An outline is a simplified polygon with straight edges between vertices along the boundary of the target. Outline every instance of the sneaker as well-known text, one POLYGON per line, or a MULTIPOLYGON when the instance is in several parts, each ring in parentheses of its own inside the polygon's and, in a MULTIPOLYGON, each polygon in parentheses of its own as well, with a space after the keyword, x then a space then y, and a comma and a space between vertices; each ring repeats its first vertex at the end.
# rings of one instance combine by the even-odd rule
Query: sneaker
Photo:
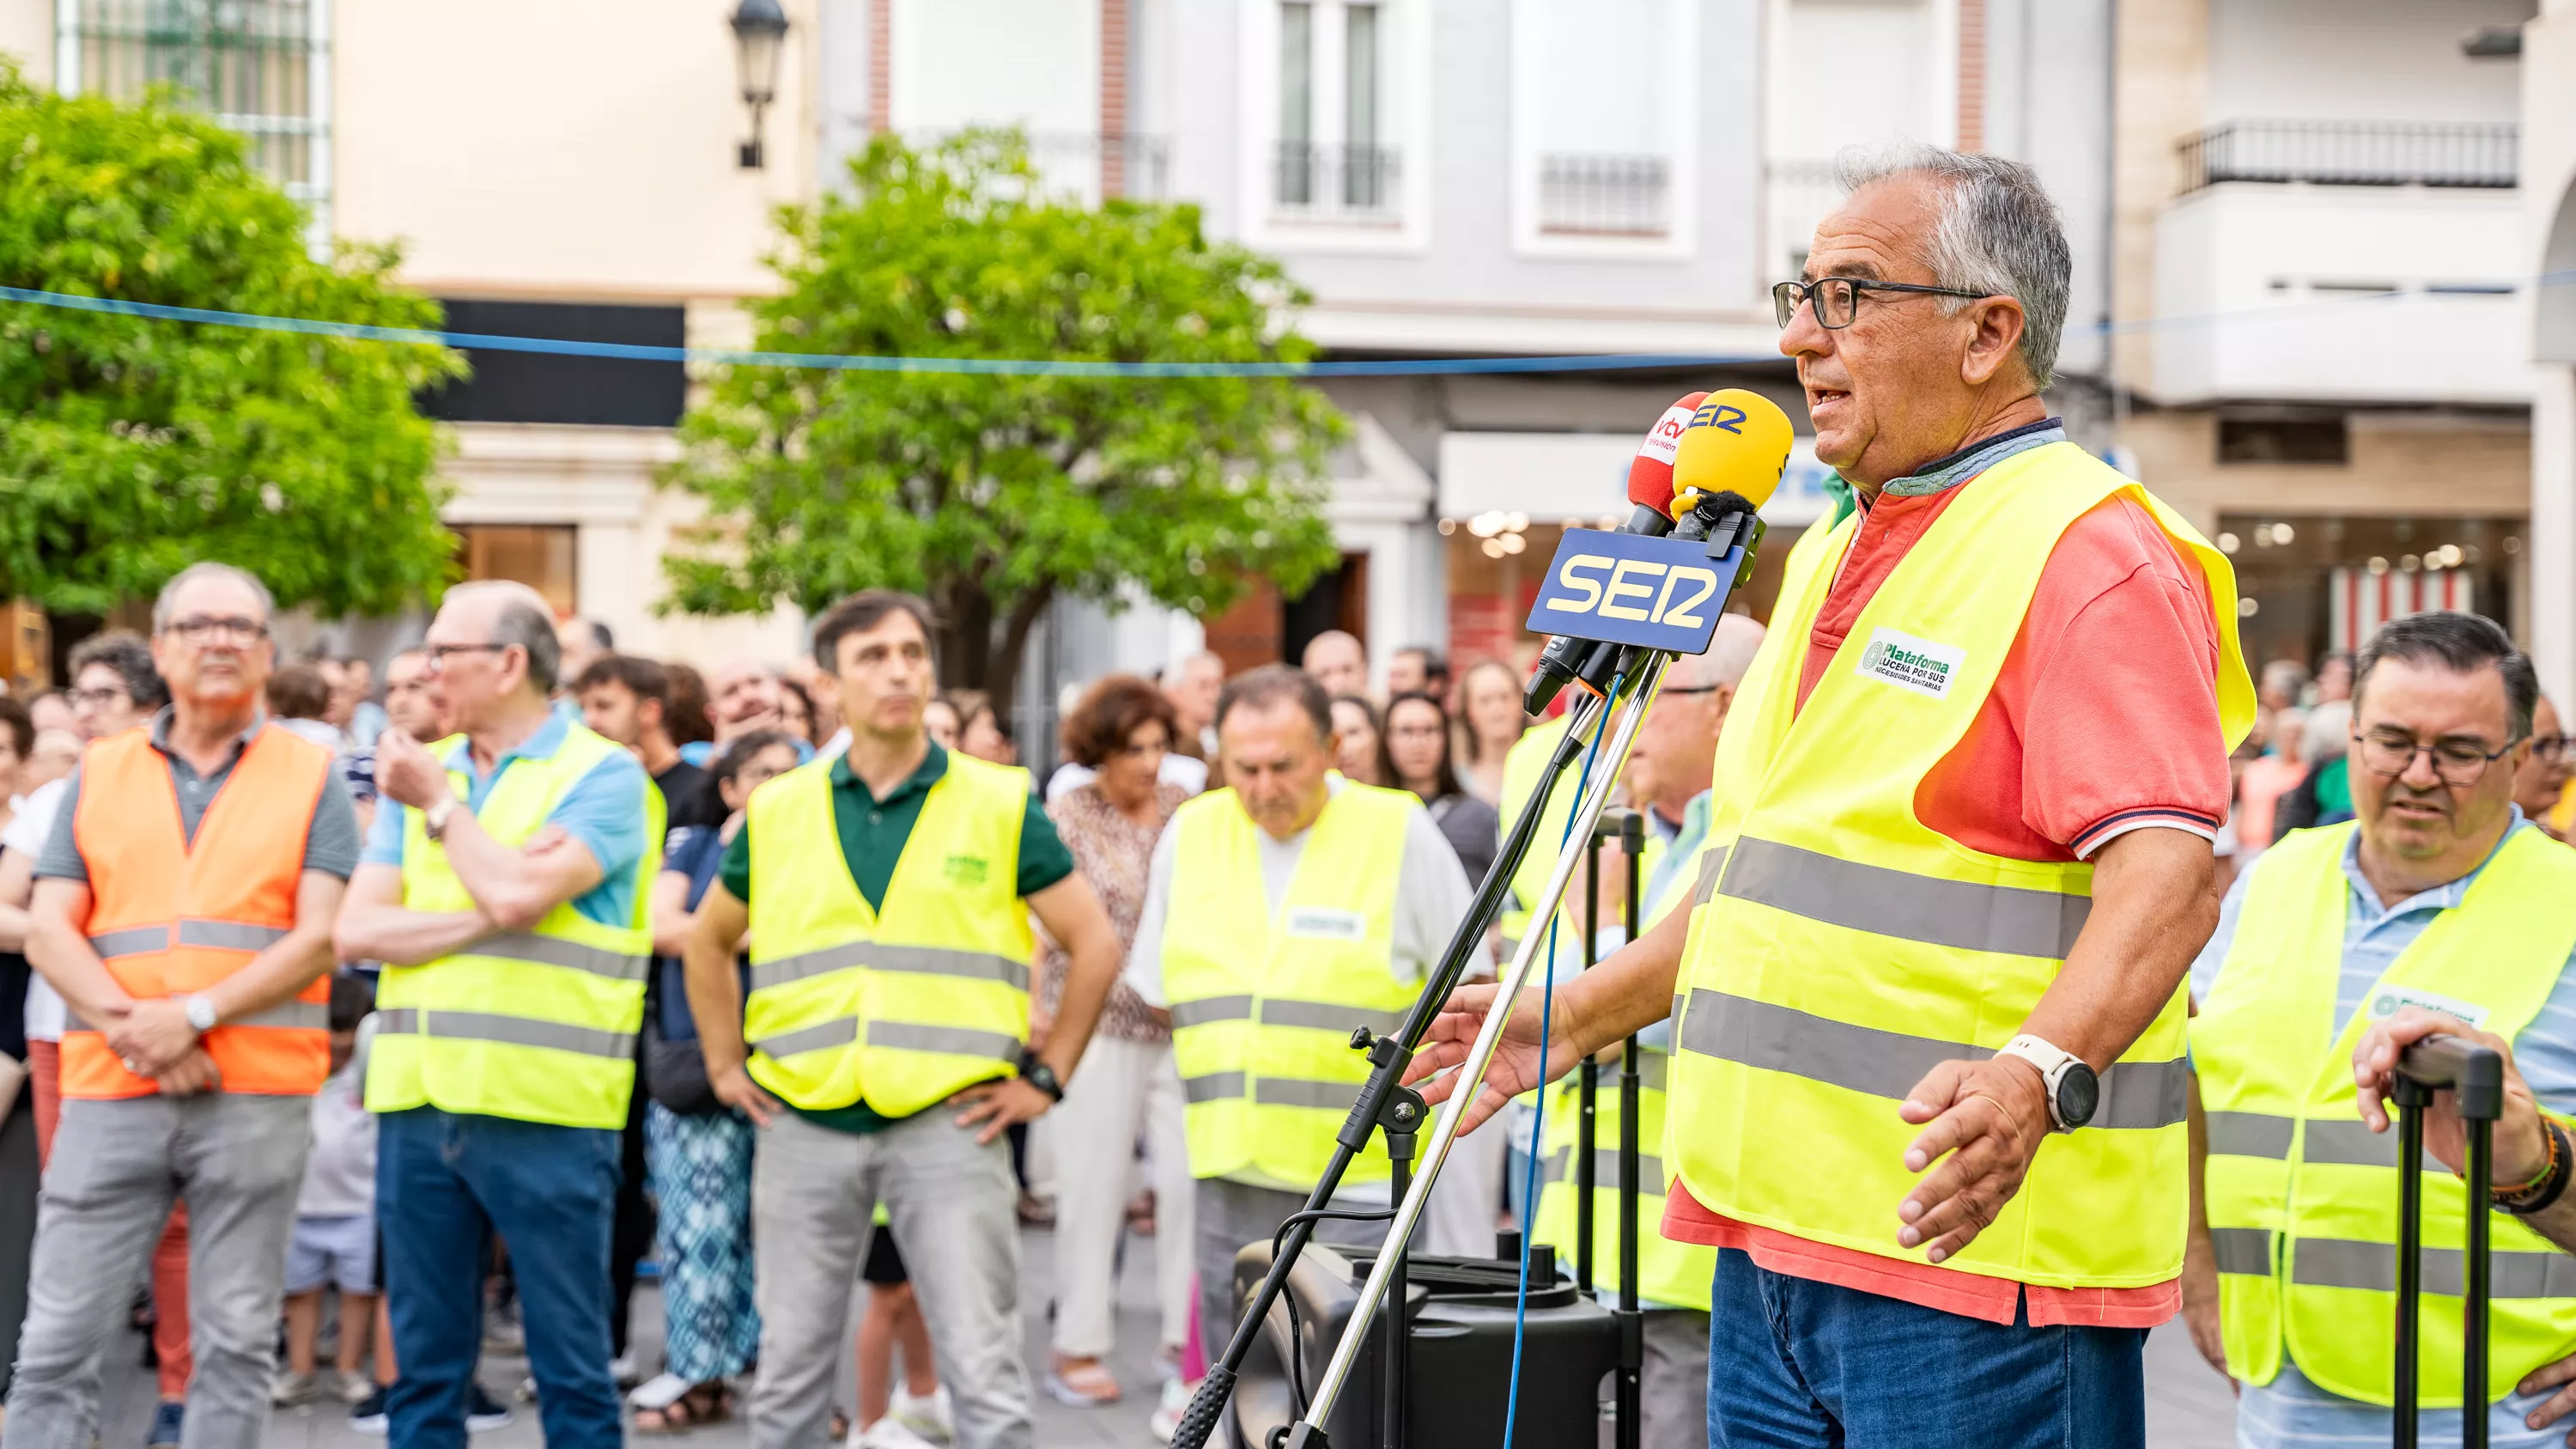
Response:
POLYGON ((1170 1444, 1175 1437, 1181 1420, 1196 1395, 1200 1384, 1173 1377, 1164 1380, 1159 1406, 1149 1415, 1148 1427, 1159 1443, 1170 1444))
POLYGON ((517 1304, 513 1302, 491 1304, 486 1314, 482 1346, 484 1353, 503 1356, 518 1356, 524 1354, 526 1345, 524 1327, 517 1304))
POLYGON ((513 1415, 510 1410, 499 1403, 477 1382, 469 1385, 465 1418, 466 1427, 470 1433, 481 1433, 501 1428, 512 1422, 513 1415))
POLYGON ((379 1385, 371 1393, 352 1408, 348 1422, 351 1431, 360 1435, 381 1436, 388 1433, 387 1390, 379 1385))
POLYGON ((321 1397, 322 1389, 318 1373, 296 1373, 280 1369, 273 1379, 270 1394, 272 1406, 280 1408, 292 1408, 309 1404, 321 1397))
POLYGON ((631 1350, 612 1359, 609 1366, 612 1378, 621 1391, 634 1389, 644 1378, 634 1354, 631 1350))
POLYGON ((185 1407, 183 1403, 163 1402, 158 1405, 145 1443, 146 1449, 175 1449, 181 1442, 185 1407))
POLYGON ((918 1436, 942 1443, 954 1441, 955 1433, 950 1395, 943 1384, 930 1396, 914 1397, 898 1384, 892 1395, 888 1415, 918 1436))
POLYGON ((859 1432, 852 1442, 852 1449, 933 1449, 932 1444, 890 1414, 859 1432))
POLYGON ((342 1402, 352 1405, 358 1405, 381 1395, 382 1389, 365 1375, 342 1375, 333 1391, 342 1402))

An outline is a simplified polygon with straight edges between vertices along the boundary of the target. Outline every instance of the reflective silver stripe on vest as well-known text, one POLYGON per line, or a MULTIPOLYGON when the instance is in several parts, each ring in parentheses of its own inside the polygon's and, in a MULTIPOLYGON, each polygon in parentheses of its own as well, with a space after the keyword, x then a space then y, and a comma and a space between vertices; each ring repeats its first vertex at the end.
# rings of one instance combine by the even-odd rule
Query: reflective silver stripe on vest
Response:
POLYGON ((1706 905, 1713 897, 1730 853, 1729 847, 1718 847, 1708 851, 1703 855, 1700 872, 1695 883, 1691 899, 1694 906, 1706 905))
POLYGON ((380 1034, 415 1034, 435 1039, 472 1040, 565 1051, 590 1056, 632 1061, 637 1036, 501 1014, 433 1008, 397 1007, 378 1012, 380 1034))
MULTIPOLYGON (((2398 1135, 2394 1127, 2384 1133, 2373 1133, 2358 1117, 2338 1119, 2308 1119, 2301 1155, 2304 1163, 2377 1167, 2395 1170, 2398 1162, 2398 1135)), ((2428 1154, 2424 1161, 2425 1171, 2445 1171, 2428 1154)))
POLYGON ((1391 1034, 1402 1026, 1405 1012, 1387 1011, 1323 1002, 1286 999, 1262 999, 1259 1009, 1259 1018, 1263 1025, 1321 1029, 1346 1034, 1354 1027, 1365 1025, 1378 1034, 1391 1034))
POLYGON ((2211 1228, 2216 1271, 2223 1273, 2269 1276, 2274 1271, 2273 1252, 2274 1235, 2269 1229, 2249 1228, 2211 1228))
POLYGON ((1363 1083, 1356 1081, 1325 1081, 1263 1077, 1252 1087, 1255 1105, 1325 1109, 1345 1112, 1358 1096, 1363 1083))
POLYGON ((750 990, 758 991, 863 965, 870 942, 853 942, 752 964, 749 976, 750 990))
POLYGON ((1029 988, 1030 970, 1026 963, 990 953, 861 940, 753 964, 750 984, 755 991, 854 968, 1002 982, 1024 992, 1029 988))
POLYGON ((858 1021, 853 1016, 828 1020, 818 1025, 783 1033, 751 1043, 754 1048, 775 1059, 818 1050, 845 1047, 857 1041, 858 1021))
POLYGON ((872 1021, 868 1024, 867 1045, 875 1047, 1009 1061, 1017 1058, 1024 1043, 1008 1033, 900 1022, 872 1021))
POLYGON ((469 944, 456 954, 499 958, 564 967, 622 982, 644 982, 649 972, 649 958, 527 932, 499 932, 469 944))
MULTIPOLYGON (((1776 1071, 1898 1101, 1942 1061, 1991 1059, 1994 1049, 1931 1039, 1834 1021, 1792 1009, 1703 989, 1693 989, 1680 1034, 1681 1049, 1765 1070, 1776 1071)), ((2114 1064, 2103 1076, 2101 1097, 2091 1127, 2152 1130, 2185 1120, 2190 1076, 2185 1062, 2177 1061, 2114 1064)))
MULTIPOLYGON (((2345 1288, 2394 1293, 2397 1283, 2395 1245, 2352 1240, 2302 1238, 2292 1242, 2292 1281, 2298 1285, 2345 1288)), ((2492 1297, 2502 1299, 2576 1298, 2576 1258, 2553 1252, 2497 1252, 2492 1255, 2492 1297)), ((2427 1247, 2423 1254, 2423 1287, 2426 1292, 2455 1296, 2464 1295, 2464 1253, 2457 1249, 2427 1247)))
POLYGON ((1224 1021, 1252 1019, 1254 998, 1248 995, 1235 995, 1174 1002, 1170 1007, 1171 1025, 1176 1030, 1224 1021))
POLYGON ((177 925, 177 942, 179 946, 256 952, 283 938, 288 933, 285 928, 207 919, 182 918, 177 925))
POLYGON ((264 1010, 225 1024, 226 1028, 237 1027, 301 1029, 329 1029, 329 1005, 325 1003, 289 999, 264 1010))
MULTIPOLYGON (((1641 1196, 1664 1196, 1666 1189, 1660 1157, 1641 1154, 1638 1160, 1638 1189, 1641 1196)), ((1618 1151, 1614 1148, 1596 1147, 1593 1155, 1595 1188, 1615 1190, 1618 1184, 1618 1151)), ((1545 1183, 1552 1184, 1568 1181, 1573 1150, 1572 1146, 1562 1146, 1548 1158, 1543 1169, 1545 1183)))
POLYGON ((1717 893, 1849 929, 1949 948, 2061 960, 2069 953, 2089 913, 2090 897, 2038 889, 1972 884, 1855 862, 1775 842, 1747 838, 1736 842, 1717 893))
POLYGON ((89 944, 103 960, 122 956, 163 951, 169 946, 169 930, 164 925, 123 929, 88 936, 89 944))
POLYGON ((1246 1094, 1247 1074, 1239 1070, 1209 1074, 1183 1079, 1185 1101, 1192 1104, 1225 1099, 1240 1099, 1246 1094))
POLYGON ((2207 1149, 2211 1154, 2241 1156, 2277 1160, 2287 1160, 2295 1128, 2295 1119, 2269 1114, 2213 1110, 2206 1113, 2207 1149))

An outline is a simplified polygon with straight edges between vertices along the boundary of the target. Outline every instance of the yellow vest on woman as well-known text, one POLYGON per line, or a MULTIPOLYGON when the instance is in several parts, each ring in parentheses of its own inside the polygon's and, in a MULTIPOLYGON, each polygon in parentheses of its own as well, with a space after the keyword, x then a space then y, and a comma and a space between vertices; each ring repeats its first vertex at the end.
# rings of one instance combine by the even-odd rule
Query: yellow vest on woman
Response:
MULTIPOLYGON (((632 867, 632 918, 624 925, 598 924, 561 902, 528 931, 499 932, 419 967, 387 966, 379 977, 377 1027, 366 1082, 366 1107, 381 1114, 430 1104, 446 1111, 577 1127, 622 1129, 627 1120, 651 952, 650 887, 659 866, 664 820, 662 800, 647 784, 647 847, 632 867)), ((566 792, 621 747, 578 724, 571 724, 552 755, 513 757, 473 816, 496 842, 516 848, 537 833, 566 792)), ((427 838, 424 812, 407 811, 402 904, 409 910, 434 913, 470 910, 475 905, 440 844, 427 838)), ((450 785, 462 800, 471 784, 465 771, 449 769, 450 785)), ((430 747, 442 760, 466 744, 458 735, 430 747)))
MULTIPOLYGON (((1384 1035, 1398 1030, 1419 989, 1394 977, 1392 966, 1394 919, 1405 840, 1420 801, 1409 793, 1343 781, 1311 829, 1284 899, 1274 912, 1263 884, 1258 829, 1230 788, 1211 791, 1184 804, 1171 821, 1176 859, 1161 947, 1163 982, 1173 1023, 1176 1064, 1184 1085, 1186 1137, 1193 1176, 1210 1178, 1249 1173, 1295 1188, 1316 1182, 1335 1148, 1335 1137, 1371 1066, 1349 1043, 1356 1026, 1384 1035)), ((1352 1163, 1346 1182, 1384 1179, 1390 1171, 1384 1155, 1371 1152, 1352 1163)))
POLYGON ((969 1085, 1014 1073, 1028 1033, 1028 991, 1034 939, 1018 889, 1018 857, 1029 792, 1027 772, 951 751, 902 849, 880 908, 870 908, 851 875, 835 824, 830 759, 819 759, 759 786, 749 801, 751 986, 744 1022, 751 1077, 787 1103, 816 1111, 864 1103, 890 1118, 921 1111, 969 1085))
MULTIPOLYGON (((2482 1028, 2511 1039, 2539 1014, 2576 946, 2576 854, 2533 828, 2514 832, 2455 906, 2442 912, 2398 958, 2340 1032, 2334 1025, 2350 901, 2343 861, 2357 825, 2292 832, 2257 861, 2239 908, 2237 930, 2216 985, 2191 1027, 2208 1137, 2205 1192, 2217 1259, 2229 1373, 2259 1386, 2278 1376, 2285 1346, 2304 1374, 2331 1393, 2379 1405, 2392 1404, 2398 1189, 2396 1131, 2372 1134, 2357 1115, 2351 1057, 2360 1035, 2413 988, 2485 1010, 2482 1028)), ((2491 1212, 2492 1314, 2487 1402, 2506 1396, 2523 1374, 2576 1348, 2576 1261, 2511 1217, 2491 1212)), ((2464 1184, 2427 1157, 2422 1202, 2426 1273, 2419 1325, 2421 1402, 2444 1407, 2462 1403, 2463 1257, 2467 1207, 2464 1184)))
MULTIPOLYGON (((1919 784, 1970 729, 2014 644, 2048 558, 2065 530, 2093 508, 2122 495, 2141 505, 2206 579, 2221 653, 2215 690, 2226 743, 2244 735, 2254 697, 2237 645, 2235 588, 2228 562, 2175 513, 2074 445, 2057 442, 2014 455, 1967 483, 1869 601, 1802 711, 1794 703, 1813 625, 1860 518, 1846 519, 1819 548, 1794 552, 1777 612, 1718 742, 1709 849, 1727 853, 1714 897, 1694 911, 1679 982, 1683 996, 1663 1157, 1704 1207, 1738 1221, 1885 1257, 1925 1261, 1897 1243, 1896 1206, 1918 1180, 1902 1159, 1919 1130, 1897 1117, 1903 1095, 1942 1060, 1986 1058, 2015 1035, 2057 973, 2089 910, 2090 865, 2012 860, 1975 851, 1924 826, 1913 810, 1919 784)), ((2045 1140, 2016 1198, 1944 1269, 2062 1288, 2128 1288, 2171 1282, 2181 1270, 2186 1207, 2184 992, 2179 984, 2154 1022, 2107 1073, 2093 1126, 2045 1140)))

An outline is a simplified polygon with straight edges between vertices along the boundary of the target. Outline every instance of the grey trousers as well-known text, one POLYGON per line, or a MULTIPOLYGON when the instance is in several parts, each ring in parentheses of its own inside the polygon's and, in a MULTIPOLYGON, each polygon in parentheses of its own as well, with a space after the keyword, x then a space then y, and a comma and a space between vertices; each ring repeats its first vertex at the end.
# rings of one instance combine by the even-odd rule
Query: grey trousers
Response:
POLYGON ((1640 1392, 1641 1445, 1646 1449, 1705 1449, 1709 1437, 1707 1403, 1711 1314, 1693 1309, 1647 1309, 1643 1315, 1643 1357, 1640 1392))
POLYGON ((755 1299, 761 1318, 759 1368, 749 1409, 752 1449, 827 1449, 830 1393, 842 1360, 852 1292, 868 1250, 875 1204, 884 1202, 932 1341, 938 1374, 952 1399, 959 1449, 1030 1449, 1033 1434, 1018 1299, 1020 1261, 1015 1185, 1005 1140, 978 1147, 972 1130, 953 1126, 954 1109, 941 1104, 872 1134, 836 1132, 787 1112, 766 1128, 754 1159, 752 1206, 756 1252, 755 1299))
POLYGON ((175 1197, 188 1203, 190 1233, 190 1324, 196 1371, 189 1388, 181 1449, 257 1449, 266 1428, 284 1265, 309 1139, 309 1098, 209 1093, 183 1099, 67 1100, 43 1184, 29 1301, 0 1449, 85 1449, 95 1417, 102 1351, 118 1331, 136 1273, 163 1230, 175 1197))
MULTIPOLYGON (((1249 1243, 1270 1241, 1286 1218, 1304 1208, 1306 1195, 1213 1178, 1198 1179, 1195 1206, 1202 1339, 1211 1365, 1221 1358, 1245 1305, 1236 1295, 1234 1269, 1237 1252, 1249 1243)), ((1314 1240, 1328 1245, 1373 1248, 1384 1242, 1386 1222, 1355 1222, 1329 1219, 1318 1222, 1314 1240)), ((1416 1251, 1422 1240, 1417 1224, 1416 1251)))

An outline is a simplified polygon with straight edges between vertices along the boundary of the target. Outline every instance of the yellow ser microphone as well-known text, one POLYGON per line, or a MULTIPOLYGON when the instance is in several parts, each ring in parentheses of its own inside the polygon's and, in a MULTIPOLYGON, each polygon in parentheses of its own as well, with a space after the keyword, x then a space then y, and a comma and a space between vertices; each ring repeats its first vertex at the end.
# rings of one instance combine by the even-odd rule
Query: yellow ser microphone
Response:
POLYGON ((1706 499, 1731 491, 1757 511, 1780 486, 1795 433, 1785 412, 1768 398, 1745 389, 1726 389, 1706 394, 1676 445, 1671 516, 1679 520, 1706 499))

